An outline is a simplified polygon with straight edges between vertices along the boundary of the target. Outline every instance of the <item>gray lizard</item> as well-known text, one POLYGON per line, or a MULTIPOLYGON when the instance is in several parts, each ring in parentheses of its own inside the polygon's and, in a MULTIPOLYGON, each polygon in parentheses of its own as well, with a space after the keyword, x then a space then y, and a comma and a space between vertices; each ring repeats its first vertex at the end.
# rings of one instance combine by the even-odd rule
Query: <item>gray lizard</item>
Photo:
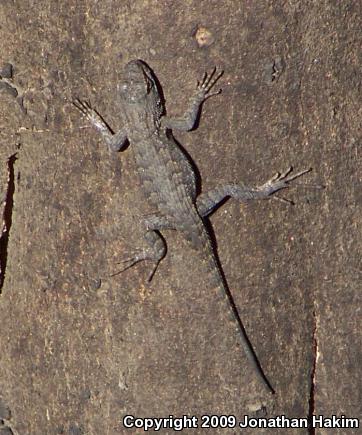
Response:
POLYGON ((216 68, 209 74, 205 73, 202 80, 197 83, 197 87, 189 108, 181 118, 172 118, 165 115, 165 108, 161 90, 156 77, 148 65, 140 60, 134 60, 125 65, 124 80, 118 88, 125 117, 125 126, 115 134, 98 112, 92 108, 88 102, 77 99, 74 104, 103 136, 111 151, 121 151, 129 142, 132 146, 139 175, 145 194, 157 212, 143 220, 145 231, 145 248, 137 251, 124 261, 124 270, 143 260, 150 260, 155 264, 148 280, 151 280, 160 262, 166 254, 166 244, 159 232, 166 229, 178 230, 199 254, 205 266, 209 285, 221 294, 225 308, 240 339, 240 343, 264 387, 271 392, 275 392, 264 374, 248 338, 225 280, 205 226, 205 220, 225 198, 231 197, 241 201, 268 198, 276 192, 288 187, 290 182, 308 172, 310 168, 292 175, 292 167, 283 173, 278 173, 260 187, 248 187, 240 183, 223 185, 197 196, 195 173, 188 158, 172 137, 170 130, 191 130, 195 125, 202 103, 208 98, 221 92, 212 90, 223 73, 216 73, 216 68))

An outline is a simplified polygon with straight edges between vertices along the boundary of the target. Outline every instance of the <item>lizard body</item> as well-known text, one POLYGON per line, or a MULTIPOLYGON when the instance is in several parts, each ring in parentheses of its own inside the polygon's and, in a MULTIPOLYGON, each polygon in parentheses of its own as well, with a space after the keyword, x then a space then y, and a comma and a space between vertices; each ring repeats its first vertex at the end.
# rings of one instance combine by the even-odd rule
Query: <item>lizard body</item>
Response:
POLYGON ((204 221, 226 197, 232 197, 242 201, 269 197, 276 192, 287 187, 291 181, 309 171, 304 171, 291 175, 291 169, 281 174, 277 174, 263 185, 255 188, 245 186, 241 183, 224 185, 197 196, 196 184, 194 171, 186 155, 173 139, 170 130, 191 130, 194 126, 202 103, 208 98, 219 93, 211 91, 223 73, 216 74, 216 67, 210 75, 205 73, 203 79, 199 82, 188 111, 181 118, 170 118, 165 115, 165 109, 156 77, 148 65, 140 60, 134 60, 125 65, 124 80, 118 88, 124 113, 125 123, 122 130, 114 133, 99 114, 86 102, 77 99, 74 104, 103 136, 111 151, 121 151, 129 142, 133 150, 138 171, 144 192, 157 213, 144 219, 146 248, 136 251, 134 255, 124 261, 125 265, 124 270, 143 260, 150 260, 154 262, 154 267, 149 278, 150 281, 160 262, 166 254, 166 244, 159 232, 165 229, 179 230, 199 254, 207 269, 208 281, 218 292, 225 306, 234 329, 240 338, 240 342, 260 381, 269 392, 274 391, 262 370, 245 331, 215 255, 204 221))

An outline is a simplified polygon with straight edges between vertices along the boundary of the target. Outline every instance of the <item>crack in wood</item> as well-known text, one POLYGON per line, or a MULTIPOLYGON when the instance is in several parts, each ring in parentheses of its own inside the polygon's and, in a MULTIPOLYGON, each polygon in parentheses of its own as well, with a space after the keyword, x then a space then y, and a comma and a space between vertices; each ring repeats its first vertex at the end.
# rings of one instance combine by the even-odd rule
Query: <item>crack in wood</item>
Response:
POLYGON ((14 166, 17 159, 17 153, 14 153, 9 157, 7 162, 8 172, 7 189, 6 194, 4 200, 4 208, 3 215, 2 228, 0 238, 0 294, 4 283, 7 263, 8 255, 8 244, 10 231, 12 223, 12 218, 14 198, 15 186, 14 166))

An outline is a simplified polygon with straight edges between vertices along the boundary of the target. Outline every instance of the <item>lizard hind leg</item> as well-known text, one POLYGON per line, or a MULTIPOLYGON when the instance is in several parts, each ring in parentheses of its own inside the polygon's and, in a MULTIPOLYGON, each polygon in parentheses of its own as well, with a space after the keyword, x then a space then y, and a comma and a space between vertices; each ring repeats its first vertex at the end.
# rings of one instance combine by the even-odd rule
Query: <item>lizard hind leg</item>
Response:
MULTIPOLYGON (((291 186, 291 182, 311 171, 311 168, 292 174, 293 168, 291 167, 281 173, 277 173, 265 183, 263 185, 256 187, 252 187, 246 186, 242 183, 234 184, 227 184, 219 186, 212 190, 202 194, 197 198, 196 203, 199 214, 203 217, 209 216, 212 212, 222 204, 224 200, 230 197, 245 202, 250 200, 263 199, 273 197, 293 204, 293 202, 276 196, 275 193, 291 186)), ((321 189, 323 186, 308 184, 293 183, 296 185, 303 185, 321 189)))
POLYGON ((165 241, 162 237, 158 232, 153 230, 150 230, 145 233, 144 238, 146 242, 147 246, 143 249, 136 250, 129 256, 118 263, 125 265, 122 269, 116 272, 111 275, 112 277, 117 275, 130 268, 141 261, 148 260, 153 262, 154 266, 148 278, 148 282, 151 281, 160 263, 166 254, 167 248, 165 241))

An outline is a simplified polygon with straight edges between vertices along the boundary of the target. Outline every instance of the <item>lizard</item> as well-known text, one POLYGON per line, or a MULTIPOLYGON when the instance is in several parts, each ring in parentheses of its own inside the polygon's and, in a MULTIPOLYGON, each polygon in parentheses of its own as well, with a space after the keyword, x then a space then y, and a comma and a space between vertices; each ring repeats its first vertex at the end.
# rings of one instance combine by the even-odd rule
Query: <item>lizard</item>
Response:
POLYGON ((221 89, 215 91, 215 86, 224 72, 214 68, 211 73, 205 72, 201 80, 197 82, 196 90, 184 115, 180 117, 171 117, 167 116, 161 87, 156 76, 147 63, 141 60, 132 60, 124 67, 124 80, 117 86, 125 121, 123 127, 115 133, 101 115, 85 100, 76 99, 72 102, 91 124, 100 132, 111 151, 118 152, 131 144, 140 180, 145 194, 156 212, 143 218, 144 232, 144 248, 135 251, 130 257, 125 259, 123 268, 112 276, 122 272, 140 261, 150 260, 154 265, 149 277, 150 282, 166 253, 166 243, 160 232, 169 229, 178 230, 200 255, 207 271, 208 282, 220 295, 232 324, 238 335, 238 340, 262 385, 271 393, 275 392, 263 371, 253 348, 249 340, 224 276, 205 224, 205 219, 227 199, 231 197, 240 201, 269 198, 277 192, 288 187, 292 181, 310 171, 310 168, 293 174, 292 167, 281 173, 277 173, 260 187, 249 187, 240 182, 221 185, 212 190, 198 195, 196 184, 195 172, 188 157, 171 135, 173 130, 189 131, 195 127, 204 101, 220 93, 221 89))

